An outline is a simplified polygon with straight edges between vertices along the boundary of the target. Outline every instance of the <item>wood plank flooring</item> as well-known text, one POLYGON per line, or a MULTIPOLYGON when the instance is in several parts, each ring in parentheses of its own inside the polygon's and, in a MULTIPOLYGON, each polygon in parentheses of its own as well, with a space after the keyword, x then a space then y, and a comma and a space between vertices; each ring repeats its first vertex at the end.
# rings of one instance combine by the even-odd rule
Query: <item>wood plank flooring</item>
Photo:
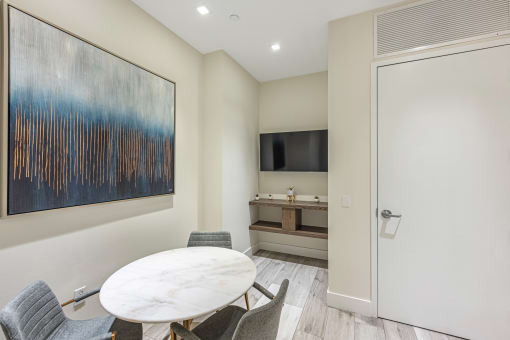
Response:
MULTIPOLYGON (((276 294, 283 279, 289 279, 290 283, 280 322, 278 340, 460 340, 458 338, 390 321, 342 311, 327 307, 326 298, 328 279, 327 261, 296 256, 266 251, 260 251, 252 257, 257 267, 257 282, 276 294)), ((144 340, 166 340, 169 336, 169 324, 144 324, 144 340)), ((268 302, 267 298, 254 289, 250 289, 249 294, 250 307, 255 308, 268 302)), ((245 308, 244 297, 234 303, 245 308)), ((208 316, 204 317, 193 321, 193 327, 208 316)))

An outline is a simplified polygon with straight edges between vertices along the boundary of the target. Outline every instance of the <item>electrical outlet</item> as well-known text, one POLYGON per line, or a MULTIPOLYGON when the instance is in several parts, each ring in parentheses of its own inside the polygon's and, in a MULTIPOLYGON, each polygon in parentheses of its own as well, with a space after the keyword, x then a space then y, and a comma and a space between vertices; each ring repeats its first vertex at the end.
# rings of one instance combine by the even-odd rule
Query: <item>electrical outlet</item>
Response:
POLYGON ((352 203, 352 200, 350 195, 342 195, 341 198, 341 204, 343 208, 350 208, 352 203))
MULTIPOLYGON (((75 290, 74 289, 74 294, 73 298, 76 300, 77 298, 81 297, 85 294, 86 290, 86 286, 82 286, 84 287, 79 288, 75 290)), ((83 300, 79 302, 74 302, 74 306, 76 306, 81 304, 85 302, 85 300, 83 300)))

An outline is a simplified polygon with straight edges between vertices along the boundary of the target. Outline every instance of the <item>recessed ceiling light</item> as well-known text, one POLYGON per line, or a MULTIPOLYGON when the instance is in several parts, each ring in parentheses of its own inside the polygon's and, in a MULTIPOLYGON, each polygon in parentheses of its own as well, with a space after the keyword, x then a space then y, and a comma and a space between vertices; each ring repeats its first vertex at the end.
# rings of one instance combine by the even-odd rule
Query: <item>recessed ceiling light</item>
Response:
POLYGON ((271 47, 274 52, 279 51, 280 49, 280 45, 277 43, 276 43, 271 46, 271 47))
POLYGON ((239 15, 235 14, 231 14, 229 17, 230 20, 234 22, 236 22, 240 20, 240 19, 239 15))
POLYGON ((209 11, 207 7, 203 6, 199 6, 198 8, 197 6, 197 10, 201 15, 205 15, 209 13, 209 11))

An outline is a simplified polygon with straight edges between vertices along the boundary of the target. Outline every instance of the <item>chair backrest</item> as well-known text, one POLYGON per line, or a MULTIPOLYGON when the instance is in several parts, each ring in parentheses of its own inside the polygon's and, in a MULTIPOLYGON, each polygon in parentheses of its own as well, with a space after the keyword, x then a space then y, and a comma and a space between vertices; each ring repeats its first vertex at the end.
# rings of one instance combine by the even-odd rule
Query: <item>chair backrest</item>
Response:
POLYGON ((216 247, 220 247, 225 248, 232 249, 232 244, 231 237, 230 233, 225 231, 213 232, 197 232, 195 231, 190 234, 187 247, 205 246, 216 247))
POLYGON ((278 332, 281 313, 283 306, 289 283, 289 282, 286 278, 281 285, 279 291, 273 300, 262 306, 251 310, 245 313, 239 322, 233 336, 232 340, 262 339, 267 340, 272 340, 276 339, 278 332))
POLYGON ((8 340, 32 340, 47 339, 66 319, 63 311, 56 297, 49 287, 42 281, 37 281, 28 286, 22 291, 0 311, 0 323, 4 333, 8 340))

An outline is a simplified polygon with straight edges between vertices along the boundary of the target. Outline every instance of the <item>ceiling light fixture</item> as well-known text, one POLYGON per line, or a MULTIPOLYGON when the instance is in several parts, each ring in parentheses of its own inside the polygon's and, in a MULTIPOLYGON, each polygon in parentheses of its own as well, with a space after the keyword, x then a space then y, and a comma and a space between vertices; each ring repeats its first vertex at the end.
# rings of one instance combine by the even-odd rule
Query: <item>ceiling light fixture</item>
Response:
POLYGON ((196 8, 198 12, 202 15, 207 15, 209 12, 208 8, 204 6, 200 6, 196 8))
POLYGON ((277 43, 276 43, 271 46, 271 47, 274 52, 279 51, 280 49, 280 45, 277 43))
POLYGON ((240 20, 240 19, 239 15, 235 14, 231 14, 229 17, 230 20, 234 22, 236 22, 240 20))

